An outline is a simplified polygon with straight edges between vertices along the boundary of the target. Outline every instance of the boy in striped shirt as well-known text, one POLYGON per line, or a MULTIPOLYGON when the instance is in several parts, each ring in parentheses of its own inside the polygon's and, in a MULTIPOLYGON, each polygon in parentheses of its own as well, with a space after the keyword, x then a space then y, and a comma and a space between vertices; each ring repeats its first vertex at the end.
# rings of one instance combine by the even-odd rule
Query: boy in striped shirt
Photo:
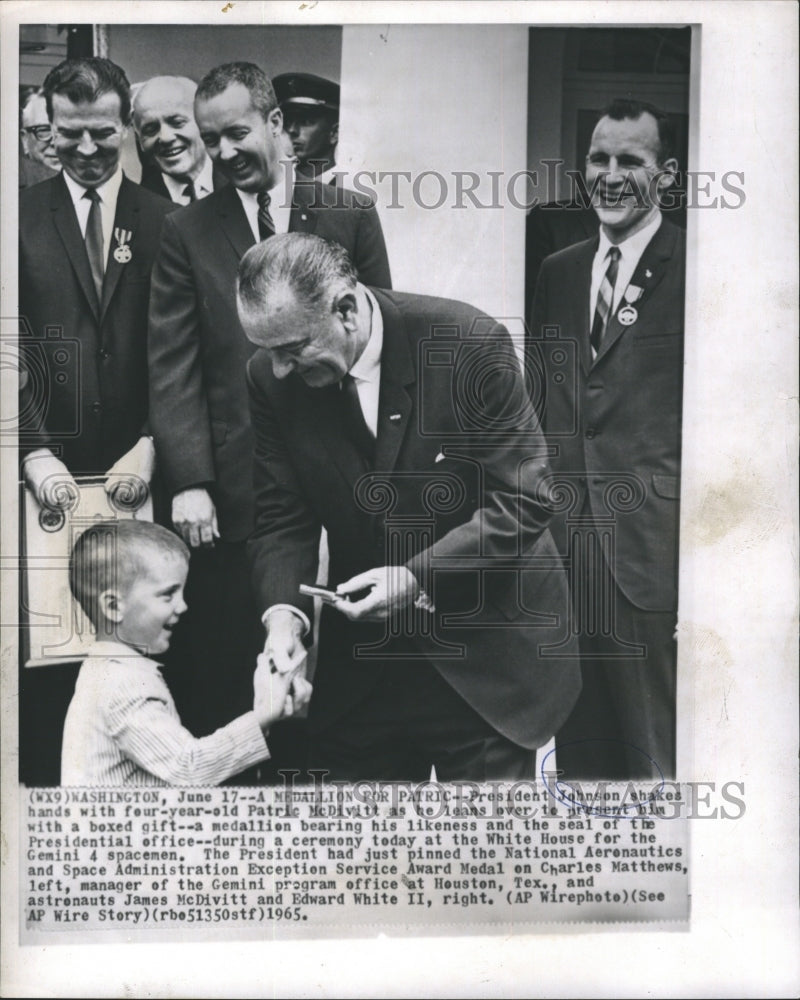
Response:
POLYGON ((169 690, 152 656, 166 652, 173 629, 186 607, 183 596, 190 552, 178 536, 156 524, 134 520, 124 520, 111 524, 91 526, 76 541, 70 564, 70 587, 97 630, 96 641, 82 665, 66 718, 62 748, 61 784, 71 786, 214 785, 269 757, 265 737, 272 723, 308 702, 311 688, 304 678, 288 673, 272 672, 265 656, 259 656, 254 676, 254 708, 206 737, 196 738, 182 726, 169 690))

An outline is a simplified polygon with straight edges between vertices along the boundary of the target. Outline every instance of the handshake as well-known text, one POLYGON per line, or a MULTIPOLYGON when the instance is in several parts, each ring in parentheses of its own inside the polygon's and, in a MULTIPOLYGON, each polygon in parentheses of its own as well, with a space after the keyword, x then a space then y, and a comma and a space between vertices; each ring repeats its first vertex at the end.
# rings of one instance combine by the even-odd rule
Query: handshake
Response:
POLYGON ((313 687, 305 677, 305 656, 293 669, 282 672, 274 668, 267 654, 263 653, 257 657, 257 666, 254 676, 254 699, 253 710, 262 731, 266 734, 272 724, 297 712, 309 702, 313 687))

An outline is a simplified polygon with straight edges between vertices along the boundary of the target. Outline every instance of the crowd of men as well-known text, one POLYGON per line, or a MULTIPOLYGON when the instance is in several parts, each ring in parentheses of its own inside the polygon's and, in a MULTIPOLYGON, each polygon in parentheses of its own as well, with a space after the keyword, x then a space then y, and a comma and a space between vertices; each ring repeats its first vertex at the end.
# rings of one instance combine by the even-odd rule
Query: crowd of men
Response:
POLYGON ((257 655, 265 648, 276 671, 297 670, 318 633, 318 658, 305 741, 293 743, 282 767, 319 768, 340 779, 427 780, 433 766, 440 780, 533 777, 536 750, 555 735, 566 777, 669 777, 675 769, 675 641, 684 263, 682 234, 662 217, 656 202, 677 171, 666 117, 650 105, 617 101, 599 118, 586 160, 596 220, 592 237, 545 260, 539 277, 526 349, 526 381, 505 328, 469 304, 392 291, 389 258, 375 204, 343 187, 336 170, 339 86, 308 73, 269 77, 251 62, 216 66, 199 81, 163 75, 131 86, 123 70, 105 58, 62 61, 24 105, 21 116, 25 154, 44 174, 20 184, 20 310, 35 338, 47 342, 54 327, 80 346, 74 379, 50 379, 48 400, 22 454, 23 479, 42 507, 59 507, 83 475, 148 485, 157 520, 181 536, 191 552, 184 613, 162 664, 183 725, 200 737, 248 710, 257 655), (317 582, 322 529, 330 554, 328 582, 337 595, 318 605, 298 588, 317 582), (123 136, 132 125, 142 163, 141 185, 126 178, 119 166, 123 136))

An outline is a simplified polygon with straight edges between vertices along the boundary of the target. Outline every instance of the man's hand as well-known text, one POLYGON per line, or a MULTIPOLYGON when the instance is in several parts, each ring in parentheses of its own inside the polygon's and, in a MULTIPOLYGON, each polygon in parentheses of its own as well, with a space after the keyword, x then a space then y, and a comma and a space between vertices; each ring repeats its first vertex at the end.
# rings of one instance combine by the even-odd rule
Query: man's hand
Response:
POLYGON ((106 474, 105 491, 109 496, 117 497, 124 503, 133 501, 151 481, 155 465, 155 450, 152 439, 143 435, 132 448, 113 464, 106 474))
POLYGON ((202 488, 189 488, 175 495, 172 502, 172 518, 175 529, 192 549, 201 546, 211 547, 219 536, 215 507, 208 492, 202 488))
POLYGON ((333 606, 350 620, 359 621, 387 621, 392 614, 403 609, 416 600, 420 589, 417 580, 407 567, 399 565, 379 567, 364 572, 339 585, 335 592, 343 598, 333 606), (370 588, 370 592, 360 600, 353 602, 345 600, 346 595, 355 593, 370 588))
POLYGON ((290 716, 308 703, 312 692, 312 686, 301 674, 304 664, 295 671, 280 672, 273 669, 268 657, 263 653, 258 656, 257 667, 254 676, 254 710, 261 728, 266 732, 274 722, 281 718, 290 716))
POLYGON ((79 489, 67 467, 45 447, 30 453, 24 461, 23 474, 39 505, 54 510, 67 510, 75 505, 79 497, 79 489))
POLYGON ((266 623, 267 631, 264 652, 273 668, 281 674, 289 673, 305 677, 307 652, 303 642, 304 623, 298 616, 286 608, 277 608, 269 612, 266 623))

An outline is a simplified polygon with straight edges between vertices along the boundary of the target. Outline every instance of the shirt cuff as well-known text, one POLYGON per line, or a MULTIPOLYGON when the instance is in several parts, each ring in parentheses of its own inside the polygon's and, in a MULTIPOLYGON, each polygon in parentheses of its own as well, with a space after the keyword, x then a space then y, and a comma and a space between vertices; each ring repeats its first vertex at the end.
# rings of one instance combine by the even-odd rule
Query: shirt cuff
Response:
POLYGON ((300 619, 304 627, 303 636, 308 635, 311 629, 311 625, 309 620, 305 613, 293 605, 285 604, 276 604, 269 607, 264 613, 261 618, 262 623, 268 629, 268 620, 271 613, 277 610, 286 610, 292 613, 300 619))

